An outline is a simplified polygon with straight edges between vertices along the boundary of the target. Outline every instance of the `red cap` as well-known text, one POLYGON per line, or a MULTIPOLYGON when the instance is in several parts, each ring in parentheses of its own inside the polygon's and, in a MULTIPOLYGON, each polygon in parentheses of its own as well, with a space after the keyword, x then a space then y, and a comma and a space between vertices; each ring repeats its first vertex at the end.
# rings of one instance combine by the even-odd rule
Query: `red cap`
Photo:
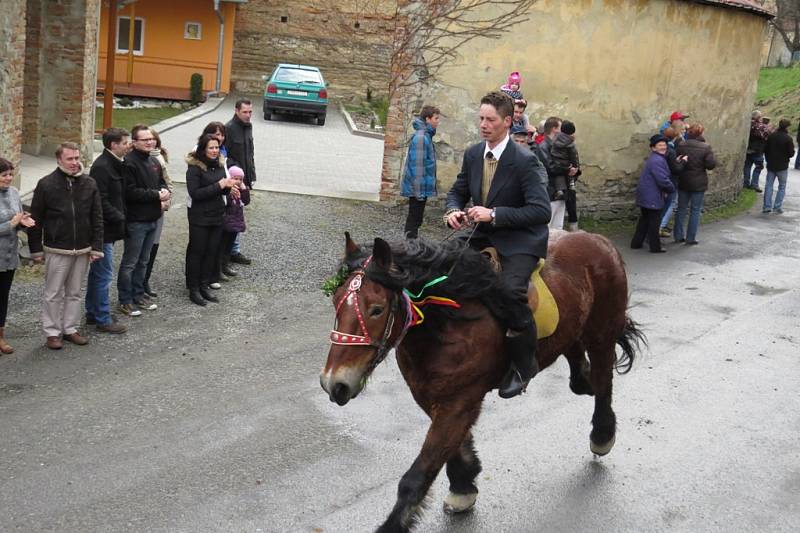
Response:
POLYGON ((674 111, 670 116, 670 120, 671 122, 677 120, 682 120, 689 117, 689 115, 687 115, 679 111, 674 111))

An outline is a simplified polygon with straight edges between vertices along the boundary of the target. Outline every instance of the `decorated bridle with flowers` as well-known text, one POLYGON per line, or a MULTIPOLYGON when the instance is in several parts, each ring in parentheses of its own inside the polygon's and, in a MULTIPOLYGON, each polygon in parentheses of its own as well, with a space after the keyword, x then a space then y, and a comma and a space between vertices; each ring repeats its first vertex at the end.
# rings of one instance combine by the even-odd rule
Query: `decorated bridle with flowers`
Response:
POLYGON ((460 304, 451 299, 435 296, 429 296, 422 298, 422 293, 427 289, 447 279, 447 276, 442 276, 424 285, 417 295, 405 289, 393 293, 389 317, 387 321, 381 338, 377 341, 372 338, 366 325, 360 305, 359 295, 366 269, 372 260, 370 255, 360 267, 350 275, 350 281, 346 291, 336 304, 335 324, 330 334, 330 342, 335 345, 348 346, 368 346, 376 349, 376 354, 370 366, 372 370, 385 358, 389 351, 399 345, 409 329, 422 323, 425 317, 420 307, 431 304, 460 308, 460 304), (361 335, 343 332, 337 329, 339 310, 346 304, 352 304, 361 331, 361 335), (394 326, 401 298, 406 306, 406 319, 401 332, 395 342, 390 343, 389 339, 394 326))

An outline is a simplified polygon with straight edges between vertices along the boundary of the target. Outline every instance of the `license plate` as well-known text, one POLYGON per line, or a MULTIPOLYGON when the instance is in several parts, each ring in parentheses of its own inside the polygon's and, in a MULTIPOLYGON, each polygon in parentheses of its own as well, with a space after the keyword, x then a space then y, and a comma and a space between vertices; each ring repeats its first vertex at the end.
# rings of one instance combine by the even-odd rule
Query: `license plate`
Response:
POLYGON ((305 91, 289 90, 287 90, 287 94, 289 95, 300 96, 306 96, 309 94, 305 91))

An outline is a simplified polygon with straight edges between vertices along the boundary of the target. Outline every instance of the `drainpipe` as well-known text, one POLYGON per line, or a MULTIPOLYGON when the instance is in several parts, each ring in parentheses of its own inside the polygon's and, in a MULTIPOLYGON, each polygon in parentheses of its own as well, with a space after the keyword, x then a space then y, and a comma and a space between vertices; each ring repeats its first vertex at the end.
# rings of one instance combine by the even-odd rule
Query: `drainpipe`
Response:
POLYGON ((219 20, 220 25, 219 32, 218 62, 215 88, 215 92, 219 95, 221 88, 222 76, 223 60, 224 42, 225 32, 224 27, 225 23, 225 19, 220 9, 220 0, 214 0, 214 10, 219 20))

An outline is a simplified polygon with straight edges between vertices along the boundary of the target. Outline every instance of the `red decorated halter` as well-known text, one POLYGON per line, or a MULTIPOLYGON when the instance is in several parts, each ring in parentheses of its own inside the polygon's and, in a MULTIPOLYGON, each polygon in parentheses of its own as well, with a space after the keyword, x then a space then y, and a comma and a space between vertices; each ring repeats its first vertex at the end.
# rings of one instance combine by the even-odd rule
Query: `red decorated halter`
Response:
POLYGON ((370 256, 365 262, 360 270, 355 271, 347 290, 337 304, 336 309, 337 323, 339 311, 343 304, 348 301, 352 301, 353 305, 360 328, 363 335, 359 335, 344 333, 334 329, 331 331, 330 340, 332 344, 341 345, 373 345, 373 343, 363 317, 360 306, 358 294, 362 284, 362 280, 365 274, 364 270, 370 262, 372 257, 370 256))
POLYGON ((368 346, 376 348, 376 354, 370 366, 372 370, 383 360, 391 349, 401 341, 411 321, 407 319, 402 332, 395 343, 389 344, 389 338, 393 329, 400 298, 397 293, 393 293, 390 314, 380 341, 373 340, 364 320, 359 300, 359 293, 366 270, 373 256, 369 256, 360 268, 354 272, 347 289, 345 293, 336 305, 336 321, 337 325, 340 308, 346 303, 352 303, 362 335, 341 332, 334 328, 330 334, 330 342, 335 345, 350 346, 368 346))

